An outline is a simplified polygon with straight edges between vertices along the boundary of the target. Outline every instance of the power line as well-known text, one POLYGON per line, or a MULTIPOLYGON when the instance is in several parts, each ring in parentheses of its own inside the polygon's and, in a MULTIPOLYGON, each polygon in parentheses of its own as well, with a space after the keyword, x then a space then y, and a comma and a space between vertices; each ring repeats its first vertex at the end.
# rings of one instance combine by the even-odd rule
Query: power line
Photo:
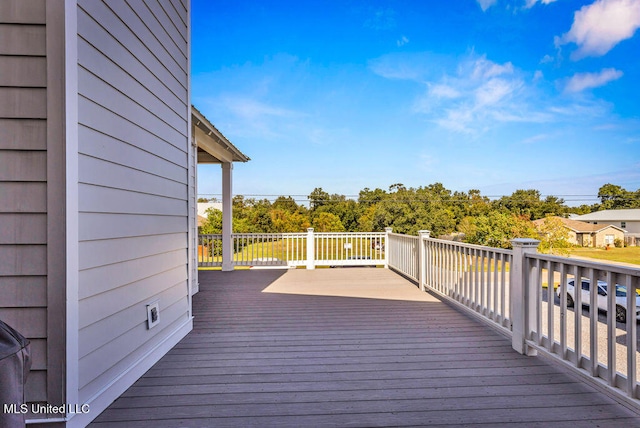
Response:
MULTIPOLYGON (((358 195, 339 195, 339 199, 313 199, 314 202, 321 202, 325 203, 346 201, 347 200, 355 200, 361 202, 377 202, 381 200, 393 200, 405 202, 465 202, 481 201, 487 199, 491 201, 499 200, 503 198, 507 198, 512 201, 527 201, 528 197, 521 198, 510 195, 482 195, 477 199, 472 198, 438 197, 429 197, 425 198, 417 197, 408 197, 401 195, 396 196, 396 193, 385 193, 381 198, 369 199, 365 198, 363 199, 358 195)), ((235 194, 234 196, 241 196, 245 198, 256 198, 264 200, 275 201, 281 198, 292 200, 296 202, 310 202, 312 199, 307 195, 286 195, 264 194, 235 194)), ((602 199, 597 195, 540 195, 539 202, 544 203, 546 198, 552 197, 563 200, 565 202, 598 202, 602 199)), ((199 193, 197 197, 211 197, 222 198, 222 194, 218 193, 199 193)), ((621 201, 637 201, 638 197, 617 197, 616 200, 621 201)))

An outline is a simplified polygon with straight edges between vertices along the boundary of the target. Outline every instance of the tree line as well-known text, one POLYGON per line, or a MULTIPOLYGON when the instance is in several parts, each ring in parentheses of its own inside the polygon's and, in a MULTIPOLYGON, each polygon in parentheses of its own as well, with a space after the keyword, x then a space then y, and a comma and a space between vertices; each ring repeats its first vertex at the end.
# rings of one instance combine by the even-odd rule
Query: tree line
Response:
MULTIPOLYGON (((640 190, 628 191, 620 186, 608 183, 600 187, 598 195, 599 203, 570 208, 561 197, 544 196, 536 189, 517 190, 510 195, 491 200, 474 189, 464 192, 447 190, 440 182, 415 188, 398 183, 389 186, 388 190, 363 188, 359 193, 357 201, 338 194, 330 194, 318 186, 308 196, 308 206, 299 203, 290 196, 281 196, 274 200, 249 198, 240 195, 233 197, 233 232, 238 233, 270 233, 303 232, 311 226, 318 232, 359 232, 382 231, 389 226, 397 233, 416 235, 419 230, 431 230, 431 236, 455 238, 474 244, 508 248, 510 239, 517 237, 540 237, 540 233, 534 226, 533 220, 554 216, 567 217, 570 213, 583 214, 605 209, 640 208, 640 190)), ((201 229, 201 233, 221 233, 222 213, 217 210, 209 210, 207 219, 201 229)), ((198 202, 209 202, 206 198, 198 202)))

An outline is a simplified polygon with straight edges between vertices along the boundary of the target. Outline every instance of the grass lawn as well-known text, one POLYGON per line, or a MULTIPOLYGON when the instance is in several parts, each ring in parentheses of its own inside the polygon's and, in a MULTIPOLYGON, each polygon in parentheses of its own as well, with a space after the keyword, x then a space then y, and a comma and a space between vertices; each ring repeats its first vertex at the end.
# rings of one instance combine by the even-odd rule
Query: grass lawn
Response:
POLYGON ((636 246, 635 247, 613 248, 607 250, 599 248, 575 248, 571 249, 571 256, 575 256, 584 257, 614 262, 619 262, 630 263, 640 265, 640 247, 636 246))

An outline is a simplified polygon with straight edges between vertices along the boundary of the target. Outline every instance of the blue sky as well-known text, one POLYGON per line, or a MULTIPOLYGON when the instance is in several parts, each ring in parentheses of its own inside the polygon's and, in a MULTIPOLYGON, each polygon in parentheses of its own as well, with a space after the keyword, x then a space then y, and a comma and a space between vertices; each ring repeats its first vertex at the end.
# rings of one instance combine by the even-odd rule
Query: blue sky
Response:
MULTIPOLYGON (((518 189, 536 188, 546 195, 559 195, 574 203, 593 203, 599 187, 607 181, 635 191, 640 183, 640 0, 454 0, 294 1, 192 0, 192 102, 252 161, 234 165, 234 193, 274 199, 271 195, 307 195, 317 186, 330 193, 356 195, 363 187, 387 189, 394 182, 414 187, 440 182, 450 190, 480 189, 485 196, 507 195, 518 189), (587 198, 568 195, 592 195, 587 198)), ((220 166, 200 166, 197 174, 200 195, 220 194, 220 166)))

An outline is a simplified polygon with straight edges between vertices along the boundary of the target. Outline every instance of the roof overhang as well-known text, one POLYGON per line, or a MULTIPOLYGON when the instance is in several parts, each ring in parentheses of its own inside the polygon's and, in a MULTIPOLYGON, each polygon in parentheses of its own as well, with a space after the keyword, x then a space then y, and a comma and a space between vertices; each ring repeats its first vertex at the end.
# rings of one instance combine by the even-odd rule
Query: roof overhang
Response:
POLYGON ((251 159, 245 155, 236 147, 200 112, 193 106, 191 107, 193 134, 198 150, 198 163, 217 163, 246 162, 251 159))

